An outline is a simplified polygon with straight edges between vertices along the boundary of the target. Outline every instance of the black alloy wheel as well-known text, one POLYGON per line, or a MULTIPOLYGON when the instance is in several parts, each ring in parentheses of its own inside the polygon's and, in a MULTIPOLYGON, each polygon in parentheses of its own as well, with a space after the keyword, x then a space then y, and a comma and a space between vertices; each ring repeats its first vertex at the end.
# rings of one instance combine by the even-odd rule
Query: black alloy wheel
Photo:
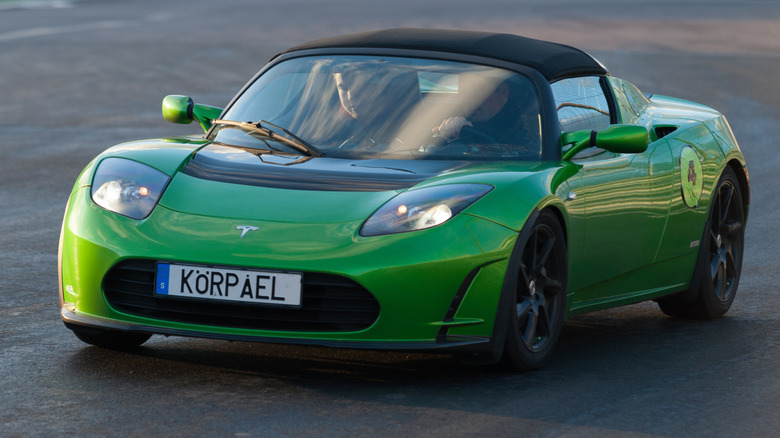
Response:
POLYGON ((714 192, 709 215, 705 228, 692 286, 688 292, 659 299, 658 303, 662 311, 668 315, 677 317, 711 319, 717 318, 725 314, 731 306, 735 297, 741 272, 744 244, 745 213, 741 190, 735 174, 731 167, 726 167, 714 192))
POLYGON ((744 239, 744 214, 739 189, 729 177, 721 183, 715 196, 709 232, 709 258, 710 276, 714 293, 721 302, 731 302, 734 298, 740 274, 744 239))
POLYGON ((543 365, 549 358, 555 346, 563 325, 566 300, 568 269, 565 238, 560 224, 556 216, 546 209, 540 215, 533 226, 523 249, 519 271, 516 291, 504 354, 502 362, 511 369, 520 370, 534 369, 543 365))

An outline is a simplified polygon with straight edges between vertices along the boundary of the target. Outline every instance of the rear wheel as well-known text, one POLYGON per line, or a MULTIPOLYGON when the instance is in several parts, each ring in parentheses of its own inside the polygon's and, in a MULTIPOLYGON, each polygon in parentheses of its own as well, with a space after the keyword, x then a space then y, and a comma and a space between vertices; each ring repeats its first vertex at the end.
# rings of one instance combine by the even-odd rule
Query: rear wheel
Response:
POLYGON ((691 290, 687 293, 666 297, 658 300, 659 307, 667 315, 679 317, 711 319, 724 315, 729 309, 734 300, 740 278, 744 244, 744 211, 741 193, 736 176, 730 167, 726 167, 717 186, 710 209, 709 217, 706 224, 691 290))
POLYGON ((98 329, 83 329, 70 327, 76 336, 82 341, 88 344, 115 350, 130 350, 138 347, 148 340, 152 334, 128 332, 124 332, 98 329))
POLYGON ((559 337, 564 320, 568 269, 565 240, 562 228, 555 215, 549 211, 542 211, 532 228, 523 250, 518 275, 517 286, 512 306, 502 364, 508 368, 522 371, 541 367, 550 357, 559 337))

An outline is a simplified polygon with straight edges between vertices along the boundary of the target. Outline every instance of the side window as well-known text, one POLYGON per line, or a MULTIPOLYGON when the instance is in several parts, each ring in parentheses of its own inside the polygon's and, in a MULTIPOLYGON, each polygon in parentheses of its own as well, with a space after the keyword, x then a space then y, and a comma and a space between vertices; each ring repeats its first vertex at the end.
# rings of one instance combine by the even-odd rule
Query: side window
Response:
POLYGON ((610 125, 610 120, 609 106, 598 77, 578 77, 560 80, 550 85, 552 89, 562 130, 566 132, 584 130, 600 130, 610 125))

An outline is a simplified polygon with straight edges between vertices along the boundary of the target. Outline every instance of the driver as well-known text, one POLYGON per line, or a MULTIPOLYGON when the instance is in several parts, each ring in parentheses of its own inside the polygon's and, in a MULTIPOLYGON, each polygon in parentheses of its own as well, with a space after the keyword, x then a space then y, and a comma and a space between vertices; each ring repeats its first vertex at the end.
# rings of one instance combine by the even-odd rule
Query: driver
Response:
POLYGON ((460 79, 459 92, 463 95, 462 99, 472 108, 465 111, 466 116, 456 116, 445 119, 439 125, 432 128, 432 133, 442 138, 446 141, 452 141, 460 137, 463 127, 468 126, 492 138, 498 145, 505 145, 516 144, 524 126, 520 111, 510 101, 510 84, 506 81, 494 81, 475 74, 463 74, 460 79))

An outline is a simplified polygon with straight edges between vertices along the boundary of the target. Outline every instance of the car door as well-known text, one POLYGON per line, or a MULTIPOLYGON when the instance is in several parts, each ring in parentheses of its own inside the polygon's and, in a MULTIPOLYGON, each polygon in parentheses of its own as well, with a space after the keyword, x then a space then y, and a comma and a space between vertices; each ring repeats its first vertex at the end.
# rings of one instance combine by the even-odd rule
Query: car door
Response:
MULTIPOLYGON (((607 300, 614 296, 638 292, 637 288, 654 286, 645 282, 638 287, 636 279, 645 267, 652 265, 655 260, 668 215, 672 172, 672 157, 668 144, 662 141, 651 144, 646 152, 638 154, 617 154, 594 148, 586 150, 574 157, 573 162, 580 167, 579 172, 567 181, 566 201, 572 205, 574 214, 570 214, 570 252, 570 291, 575 293, 574 300, 581 303, 607 300)), ((578 77, 555 82, 552 87, 563 132, 604 129, 617 119, 604 91, 606 82, 597 77, 578 77)))

